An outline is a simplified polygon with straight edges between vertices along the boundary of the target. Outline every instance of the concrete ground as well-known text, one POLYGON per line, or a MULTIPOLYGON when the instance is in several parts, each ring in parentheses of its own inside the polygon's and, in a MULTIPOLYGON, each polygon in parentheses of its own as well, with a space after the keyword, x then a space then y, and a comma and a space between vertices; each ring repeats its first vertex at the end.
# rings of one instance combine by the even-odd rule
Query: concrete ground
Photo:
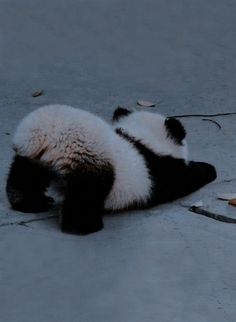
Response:
POLYGON ((236 322, 236 225, 220 222, 189 212, 186 206, 201 199, 206 209, 236 218, 236 210, 225 202, 216 200, 216 194, 222 192, 236 192, 236 116, 224 116, 211 118, 221 124, 221 129, 215 124, 198 117, 182 119, 188 131, 191 159, 212 162, 217 168, 218 180, 185 199, 145 211, 105 217, 105 229, 101 232, 84 237, 61 234, 53 212, 39 215, 17 213, 11 210, 7 202, 4 189, 6 176, 12 155, 11 142, 13 132, 20 119, 27 113, 44 104, 53 103, 65 103, 91 111, 109 120, 115 107, 119 104, 135 108, 137 99, 142 99, 159 102, 153 110, 169 115, 182 114, 236 112, 236 38, 235 1, 207 0, 138 0, 134 1, 116 0, 46 0, 0 0, 0 7, 0 237, 0 322, 183 322, 236 322), (39 89, 44 89, 44 95, 34 98, 30 94, 39 89))

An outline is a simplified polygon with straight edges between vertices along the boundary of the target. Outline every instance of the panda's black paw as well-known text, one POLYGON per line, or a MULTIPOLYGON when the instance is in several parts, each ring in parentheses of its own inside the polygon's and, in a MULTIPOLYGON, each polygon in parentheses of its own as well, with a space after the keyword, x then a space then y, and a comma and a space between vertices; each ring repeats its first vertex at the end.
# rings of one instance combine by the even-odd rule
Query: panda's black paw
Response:
POLYGON ((61 221, 61 230, 66 233, 80 235, 85 235, 89 234, 94 233, 101 230, 104 226, 103 222, 102 217, 91 217, 87 218, 83 217, 83 218, 79 217, 78 215, 74 217, 63 215, 62 214, 61 221))
POLYGON ((196 177, 196 180, 201 181, 205 184, 209 183, 215 180, 217 176, 216 170, 214 166, 208 163, 204 162, 197 162, 191 161, 189 164, 196 177))
POLYGON ((190 174, 189 172, 190 185, 193 189, 194 190, 195 190, 215 180, 217 176, 216 170, 214 166, 208 163, 204 162, 198 162, 190 161, 189 164, 190 174))
POLYGON ((28 213, 37 213, 44 212, 50 209, 51 208, 54 201, 53 198, 43 195, 39 195, 41 196, 28 195, 27 198, 16 199, 15 202, 11 202, 11 205, 13 209, 21 212, 28 213))
POLYGON ((201 163, 202 167, 202 171, 205 173, 205 177, 208 182, 212 182, 213 181, 217 178, 217 174, 216 170, 214 166, 208 163, 203 162, 201 163))

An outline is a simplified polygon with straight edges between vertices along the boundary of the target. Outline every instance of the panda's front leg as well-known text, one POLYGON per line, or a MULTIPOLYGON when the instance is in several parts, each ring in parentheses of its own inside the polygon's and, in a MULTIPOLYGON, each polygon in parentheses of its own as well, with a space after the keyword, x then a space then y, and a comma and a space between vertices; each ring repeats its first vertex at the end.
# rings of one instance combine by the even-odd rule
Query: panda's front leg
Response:
POLYGON ((6 189, 8 200, 11 205, 13 209, 23 212, 30 213, 36 213, 45 211, 49 209, 52 205, 53 199, 45 195, 45 191, 53 177, 53 173, 48 168, 37 162, 26 157, 15 155, 9 171, 7 180, 6 189))
POLYGON ((78 169, 77 171, 66 177, 67 185, 65 199, 62 207, 61 218, 61 228, 63 232, 74 234, 84 235, 98 231, 103 228, 103 220, 102 216, 104 211, 104 203, 107 196, 111 189, 114 179, 113 172, 108 169, 98 171, 90 170, 82 170, 82 172, 78 169))
POLYGON ((175 178, 176 180, 173 192, 174 196, 173 200, 174 199, 185 196, 196 191, 214 180, 217 176, 216 171, 214 166, 208 163, 204 162, 200 162, 190 161, 187 165, 183 165, 179 167, 179 171, 175 178))
POLYGON ((215 180, 217 176, 216 170, 214 166, 208 163, 204 162, 202 162, 190 161, 188 165, 188 171, 186 180, 187 182, 188 188, 193 191, 194 191, 215 180))
POLYGON ((214 167, 210 164, 203 162, 199 162, 191 161, 186 163, 181 159, 167 158, 163 158, 163 163, 160 163, 160 168, 165 170, 158 172, 156 177, 157 187, 154 191, 153 204, 157 204, 172 201, 177 199, 188 195, 194 192, 212 181, 216 178, 216 171, 214 167))

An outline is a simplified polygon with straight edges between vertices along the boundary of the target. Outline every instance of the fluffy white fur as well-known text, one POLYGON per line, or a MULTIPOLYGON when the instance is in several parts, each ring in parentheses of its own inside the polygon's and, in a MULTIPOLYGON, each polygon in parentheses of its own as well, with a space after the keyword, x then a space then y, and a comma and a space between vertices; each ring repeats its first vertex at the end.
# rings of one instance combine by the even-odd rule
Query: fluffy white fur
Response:
MULTIPOLYGON (((112 189, 105 203, 105 209, 117 210, 124 208, 135 202, 145 202, 149 197, 152 185, 144 159, 131 144, 117 134, 115 132, 111 125, 98 117, 88 112, 68 106, 62 105, 47 105, 27 115, 21 122, 16 131, 13 142, 13 146, 17 154, 23 156, 38 160, 51 167, 59 173, 64 174, 73 171, 75 167, 86 165, 94 167, 98 167, 108 161, 113 165, 115 172, 115 181, 112 189)), ((177 145, 168 137, 164 124, 165 119, 162 115, 146 112, 134 112, 115 123, 115 128, 122 128, 130 135, 140 140, 155 152, 164 155, 168 154, 178 158, 187 158, 187 148, 186 143, 182 146, 177 145)))
POLYGON ((120 128, 124 129, 126 133, 133 137, 137 139, 141 139, 141 142, 151 149, 151 150, 160 155, 170 155, 176 158, 182 158, 187 161, 188 156, 188 152, 186 140, 183 140, 182 145, 177 145, 168 135, 166 130, 165 123, 166 118, 162 115, 148 112, 144 111, 137 111, 139 112, 132 113, 127 117, 121 118, 119 122, 114 125, 115 128, 120 128))

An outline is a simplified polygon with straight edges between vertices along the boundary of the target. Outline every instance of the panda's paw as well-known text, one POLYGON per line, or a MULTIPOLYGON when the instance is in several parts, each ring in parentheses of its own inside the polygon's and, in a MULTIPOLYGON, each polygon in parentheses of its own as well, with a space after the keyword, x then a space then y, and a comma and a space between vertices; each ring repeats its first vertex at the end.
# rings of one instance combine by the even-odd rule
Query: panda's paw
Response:
POLYGON ((190 163, 189 164, 195 174, 196 178, 197 181, 201 181, 205 184, 209 183, 215 180, 217 176, 217 174, 216 170, 214 166, 208 163, 204 162, 198 162, 190 161, 190 163))
POLYGON ((64 215, 61 219, 61 230, 66 233, 80 235, 85 235, 97 232, 104 228, 102 217, 99 217, 81 218, 77 216, 72 218, 68 216, 68 217, 64 215))
POLYGON ((51 208, 54 201, 53 198, 43 195, 39 196, 27 196, 27 198, 23 198, 20 200, 16 200, 16 201, 12 203, 12 208, 18 211, 28 213, 37 213, 44 212, 50 209, 51 208))

